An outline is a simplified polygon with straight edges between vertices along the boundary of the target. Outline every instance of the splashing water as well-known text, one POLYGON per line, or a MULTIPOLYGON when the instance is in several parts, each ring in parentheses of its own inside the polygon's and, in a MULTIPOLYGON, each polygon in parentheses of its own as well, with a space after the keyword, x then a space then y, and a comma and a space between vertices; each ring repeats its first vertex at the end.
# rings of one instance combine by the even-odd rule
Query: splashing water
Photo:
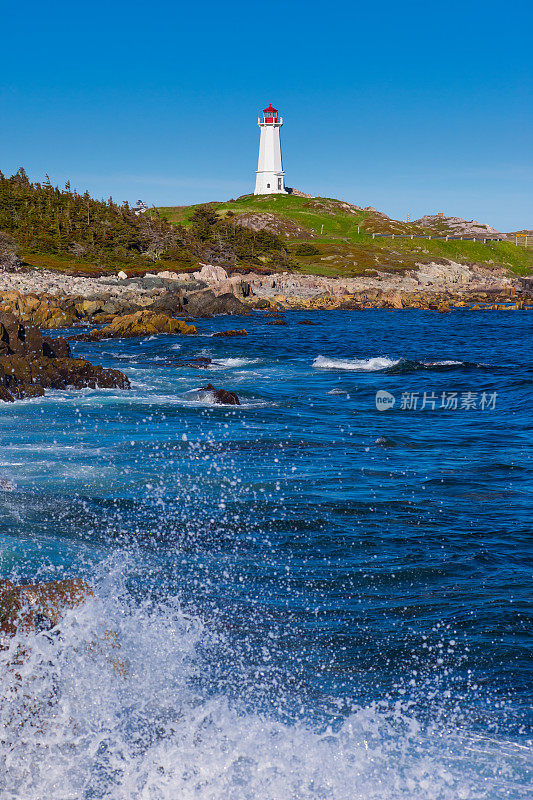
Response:
MULTIPOLYGON (((58 393, 3 409, 0 425, 5 490, 0 489, 0 561, 3 577, 44 581, 77 574, 89 580, 96 594, 49 632, 17 634, 0 653, 0 799, 5 800, 149 799, 382 800, 528 798, 531 752, 527 726, 526 575, 527 492, 532 474, 520 448, 530 424, 525 383, 533 374, 530 364, 514 363, 513 354, 527 320, 483 321, 484 335, 471 342, 467 320, 459 314, 441 315, 428 334, 416 314, 364 316, 367 353, 361 351, 361 315, 329 312, 310 331, 290 322, 280 340, 259 320, 245 341, 213 340, 212 357, 224 366, 224 388, 237 391, 250 407, 228 408, 185 402, 189 392, 207 381, 194 370, 172 368, 172 337, 106 345, 106 365, 122 367, 135 381, 132 392, 96 391, 58 393), (496 383, 503 400, 490 419, 474 412, 379 413, 373 403, 375 391, 480 389, 496 383), (341 361, 376 359, 384 324, 409 363, 443 366, 443 370, 354 370, 316 370, 312 362, 320 350, 341 361), (477 369, 482 360, 507 367, 477 369)), ((197 342, 179 340, 185 357, 198 355, 197 342)), ((98 361, 98 346, 79 345, 79 352, 98 361)), ((203 321, 206 330, 228 322, 203 321)))
POLYGON ((199 619, 186 614, 176 600, 165 603, 134 602, 125 588, 124 573, 129 564, 115 560, 99 566, 98 597, 88 600, 81 610, 68 612, 59 630, 13 638, 8 649, 1 653, 2 725, 0 796, 31 800, 44 797, 71 798, 213 798, 350 798, 472 798, 485 797, 488 780, 497 792, 511 788, 523 755, 517 745, 509 742, 502 754, 502 742, 435 724, 420 724, 406 703, 384 711, 378 702, 352 712, 339 724, 317 730, 299 721, 288 726, 270 716, 242 710, 222 695, 211 694, 201 681, 203 665, 199 650, 212 636, 199 619))

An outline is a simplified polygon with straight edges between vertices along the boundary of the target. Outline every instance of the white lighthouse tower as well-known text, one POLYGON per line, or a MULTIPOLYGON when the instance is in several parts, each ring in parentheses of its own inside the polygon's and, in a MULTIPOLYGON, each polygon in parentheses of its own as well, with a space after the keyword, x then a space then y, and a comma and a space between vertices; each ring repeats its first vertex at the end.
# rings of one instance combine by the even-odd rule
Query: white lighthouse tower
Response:
POLYGON ((284 173, 282 167, 280 136, 280 129, 284 120, 278 116, 278 112, 271 104, 263 110, 263 116, 258 119, 260 129, 260 143, 257 174, 254 195, 273 194, 282 194, 286 193, 284 186, 284 173))

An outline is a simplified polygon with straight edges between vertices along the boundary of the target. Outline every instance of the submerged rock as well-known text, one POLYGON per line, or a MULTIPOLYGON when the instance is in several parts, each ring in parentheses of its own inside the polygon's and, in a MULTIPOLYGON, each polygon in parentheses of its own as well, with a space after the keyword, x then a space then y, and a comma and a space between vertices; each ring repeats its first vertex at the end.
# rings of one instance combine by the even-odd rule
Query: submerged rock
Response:
POLYGON ((193 357, 189 359, 184 359, 176 361, 171 364, 174 367, 185 367, 199 369, 207 368, 212 362, 212 359, 208 357, 193 357))
POLYGON ((245 336, 249 335, 245 329, 240 329, 238 330, 229 330, 217 332, 212 334, 212 337, 222 337, 245 336))
POLYGON ((212 393, 216 403, 228 405, 240 405, 240 401, 236 393, 222 389, 217 389, 210 384, 205 385, 207 386, 201 387, 200 391, 206 391, 212 393))

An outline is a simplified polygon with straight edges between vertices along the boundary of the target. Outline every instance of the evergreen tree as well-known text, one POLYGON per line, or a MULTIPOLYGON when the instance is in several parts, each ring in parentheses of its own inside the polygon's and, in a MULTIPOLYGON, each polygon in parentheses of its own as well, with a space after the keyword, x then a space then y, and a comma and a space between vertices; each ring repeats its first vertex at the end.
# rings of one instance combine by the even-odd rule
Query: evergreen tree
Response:
POLYGON ((286 248, 278 236, 264 231, 255 232, 238 225, 235 220, 221 220, 210 205, 199 206, 192 215, 192 226, 187 229, 166 222, 155 209, 137 216, 126 202, 120 206, 110 197, 108 201, 93 199, 87 191, 81 196, 75 189, 72 193, 69 180, 63 190, 53 186, 47 174, 43 184, 31 183, 22 167, 9 179, 0 172, 0 232, 7 235, 19 252, 64 256, 72 259, 79 258, 114 269, 136 265, 148 268, 159 261, 179 266, 192 264, 199 259, 228 266, 249 263, 259 266, 266 258, 291 266, 286 248))

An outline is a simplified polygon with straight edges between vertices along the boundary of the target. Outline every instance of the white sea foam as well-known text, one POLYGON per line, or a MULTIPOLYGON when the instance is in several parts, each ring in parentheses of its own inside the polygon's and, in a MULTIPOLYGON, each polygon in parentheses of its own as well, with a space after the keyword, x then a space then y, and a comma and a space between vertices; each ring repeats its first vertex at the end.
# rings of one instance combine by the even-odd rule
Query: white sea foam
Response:
POLYGON ((427 366, 456 366, 463 364, 463 361, 451 360, 439 360, 441 361, 425 362, 423 363, 427 366))
POLYGON ((384 356, 374 357, 363 359, 342 359, 317 356, 313 363, 313 367, 317 369, 322 369, 371 372, 383 370, 391 367, 399 363, 399 360, 394 360, 384 356))
POLYGON ((216 645, 216 639, 200 619, 184 613, 176 599, 169 598, 165 605, 136 604, 129 598, 122 582, 123 563, 104 563, 97 597, 64 618, 60 634, 17 634, 0 653, 0 797, 12 800, 107 798, 111 800, 223 800, 459 800, 527 797, 526 753, 515 744, 469 734, 452 723, 424 726, 400 704, 388 712, 376 704, 355 711, 338 728, 319 729, 303 722, 281 723, 266 714, 243 709, 224 695, 211 693, 203 681, 202 647, 216 645))
POLYGON ((212 368, 236 368, 258 363, 261 360, 257 358, 232 358, 218 359, 213 359, 213 361, 209 366, 212 368))

